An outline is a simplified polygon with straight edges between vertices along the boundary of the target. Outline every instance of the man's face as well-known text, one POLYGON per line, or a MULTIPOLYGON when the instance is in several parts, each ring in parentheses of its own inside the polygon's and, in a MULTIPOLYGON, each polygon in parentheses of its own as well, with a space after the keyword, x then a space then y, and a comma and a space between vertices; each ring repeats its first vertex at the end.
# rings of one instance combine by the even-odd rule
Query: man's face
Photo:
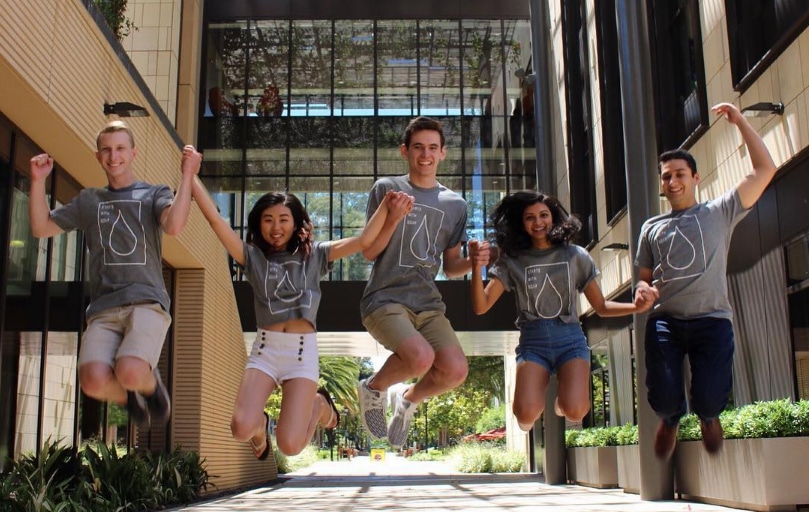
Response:
POLYGON ((402 145, 400 149, 402 156, 408 161, 409 167, 409 172, 421 176, 430 176, 435 177, 439 163, 443 161, 446 155, 446 147, 442 147, 440 135, 437 131, 431 130, 421 130, 412 134, 409 148, 402 145))
POLYGON ((693 174, 685 159, 673 159, 662 163, 660 176, 661 182, 661 187, 664 195, 670 203, 673 210, 679 210, 688 208, 696 204, 696 187, 699 182, 699 174, 693 174))
POLYGON ((116 132, 100 134, 98 145, 98 150, 96 156, 99 162, 109 177, 117 177, 132 171, 132 164, 137 152, 133 147, 129 135, 124 131, 116 131, 116 132))

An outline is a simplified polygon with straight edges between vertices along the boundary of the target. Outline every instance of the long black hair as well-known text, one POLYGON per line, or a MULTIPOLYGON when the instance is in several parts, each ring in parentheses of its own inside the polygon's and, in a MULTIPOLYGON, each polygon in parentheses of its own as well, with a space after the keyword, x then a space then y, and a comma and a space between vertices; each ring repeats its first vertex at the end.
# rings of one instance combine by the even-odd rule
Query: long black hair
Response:
POLYGON ((525 229, 523 223, 523 214, 526 208, 537 203, 543 203, 549 208, 552 218, 552 226, 548 234, 548 238, 551 243, 556 245, 570 242, 581 229, 581 222, 574 216, 570 215, 555 197, 531 190, 523 190, 504 197, 495 207, 490 216, 495 232, 495 239, 497 246, 513 258, 518 252, 532 247, 532 241, 525 229))
POLYGON ((271 246, 264 238, 261 233, 261 216, 266 209, 276 205, 282 205, 288 207, 292 214, 295 227, 295 232, 288 243, 286 250, 292 253, 301 250, 306 257, 310 254, 313 242, 313 226, 307 211, 296 196, 287 192, 271 192, 260 197, 248 214, 246 242, 260 249, 266 256, 272 252, 271 246))

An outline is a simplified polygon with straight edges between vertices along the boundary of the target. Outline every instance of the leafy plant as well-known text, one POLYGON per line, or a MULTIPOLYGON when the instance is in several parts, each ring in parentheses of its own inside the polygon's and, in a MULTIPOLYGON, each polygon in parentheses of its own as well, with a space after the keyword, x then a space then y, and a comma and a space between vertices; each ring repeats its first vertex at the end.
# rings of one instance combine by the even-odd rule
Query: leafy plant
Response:
POLYGON ((120 41, 131 33, 132 31, 137 29, 132 20, 125 16, 126 12, 128 0, 93 0, 96 6, 105 18, 109 27, 120 41))
MULTIPOLYGON (((809 436, 809 401, 803 400, 796 402, 792 402, 788 399, 759 402, 724 411, 720 416, 725 439, 809 436)), ((684 417, 681 421, 678 439, 684 441, 701 439, 701 433, 698 418, 692 414, 684 417)))
POLYGON ((521 472, 524 466, 524 454, 516 452, 504 450, 500 447, 483 443, 463 443, 453 447, 448 454, 448 458, 457 470, 464 473, 512 472, 521 472))

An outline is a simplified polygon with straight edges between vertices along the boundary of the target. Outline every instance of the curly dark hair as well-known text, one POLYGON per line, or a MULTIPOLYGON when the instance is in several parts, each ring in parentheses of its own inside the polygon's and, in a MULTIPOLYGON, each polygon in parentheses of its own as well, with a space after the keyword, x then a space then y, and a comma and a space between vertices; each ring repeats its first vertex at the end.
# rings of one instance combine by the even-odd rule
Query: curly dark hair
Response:
POLYGON ((260 197, 248 214, 246 242, 260 248, 265 255, 269 255, 272 251, 271 245, 265 240, 261 233, 261 216, 266 209, 279 204, 288 207, 292 214, 296 232, 288 243, 286 249, 292 253, 301 250, 304 256, 308 256, 311 252, 313 241, 313 225, 307 212, 300 200, 293 194, 286 192, 271 192, 260 197))
POLYGON ((506 254, 512 257, 516 256, 518 252, 532 247, 532 240, 524 228, 523 221, 523 214, 526 208, 537 203, 544 203, 550 210, 553 224, 548 236, 549 241, 555 245, 569 243, 581 229, 581 223, 578 218, 568 213, 557 198, 532 190, 524 190, 515 192, 503 198, 495 207, 490 216, 495 230, 494 234, 496 243, 506 254))

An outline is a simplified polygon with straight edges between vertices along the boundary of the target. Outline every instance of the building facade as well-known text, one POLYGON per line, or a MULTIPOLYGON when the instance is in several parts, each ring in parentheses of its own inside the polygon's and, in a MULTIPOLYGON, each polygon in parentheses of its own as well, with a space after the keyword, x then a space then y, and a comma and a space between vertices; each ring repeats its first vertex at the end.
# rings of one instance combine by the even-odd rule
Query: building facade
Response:
MULTIPOLYGON (((102 105, 126 100, 146 107, 151 117, 130 119, 140 152, 134 168, 141 179, 177 186, 181 145, 194 142, 205 155, 201 176, 234 229, 242 230, 253 200, 268 190, 288 190, 300 196, 314 220, 317 239, 348 237, 362 228, 367 193, 376 177, 406 173, 396 148, 405 125, 413 116, 428 115, 444 122, 449 150, 437 179, 465 196, 469 206, 468 237, 486 237, 488 211, 505 193, 540 186, 560 197, 585 226, 579 243, 589 249, 601 271, 601 285, 607 297, 628 301, 633 278, 628 183, 658 171, 628 166, 635 141, 623 137, 637 104, 622 100, 622 81, 628 80, 624 59, 626 11, 620 0, 406 2, 326 1, 205 2, 201 0, 129 0, 128 14, 137 28, 119 43, 89 1, 45 1, 37 9, 20 0, 0 4, 0 248, 0 319, 0 408, 8 421, 0 426, 0 460, 36 450, 50 436, 78 445, 97 438, 155 451, 180 445, 201 452, 220 492, 274 478, 275 465, 257 463, 248 448, 230 439, 229 418, 245 359, 245 336, 255 328, 248 288, 197 210, 181 235, 164 239, 164 274, 172 299, 173 324, 159 366, 174 398, 174 414, 166 431, 137 432, 121 410, 84 398, 77 387, 76 360, 84 318, 85 253, 81 234, 65 234, 50 240, 32 239, 27 221, 28 159, 45 150, 57 161, 49 188, 52 205, 64 204, 85 187, 102 185, 105 179, 93 155, 95 134, 106 122, 102 105)), ((753 120, 781 170, 763 198, 736 230, 730 257, 729 286, 736 313, 735 404, 782 397, 809 398, 809 179, 805 167, 809 165, 809 10, 803 3, 730 0, 648 1, 644 21, 648 30, 655 153, 680 146, 693 152, 701 166, 700 200, 717 196, 745 175, 750 163, 735 129, 713 119, 708 107, 725 100, 743 107, 762 102, 783 103, 785 112, 753 120)), ((598 320, 584 300, 581 307, 598 378, 591 423, 616 424, 637 421, 632 319, 598 320)), ((361 327, 357 303, 370 267, 359 256, 341 262, 325 283, 319 323, 324 353, 356 355, 361 327)), ((501 355, 513 360, 515 310, 506 298, 486 317, 472 315, 465 280, 440 280, 451 319, 470 355, 501 355)), ((513 364, 506 364, 507 383, 513 381, 513 364)))

